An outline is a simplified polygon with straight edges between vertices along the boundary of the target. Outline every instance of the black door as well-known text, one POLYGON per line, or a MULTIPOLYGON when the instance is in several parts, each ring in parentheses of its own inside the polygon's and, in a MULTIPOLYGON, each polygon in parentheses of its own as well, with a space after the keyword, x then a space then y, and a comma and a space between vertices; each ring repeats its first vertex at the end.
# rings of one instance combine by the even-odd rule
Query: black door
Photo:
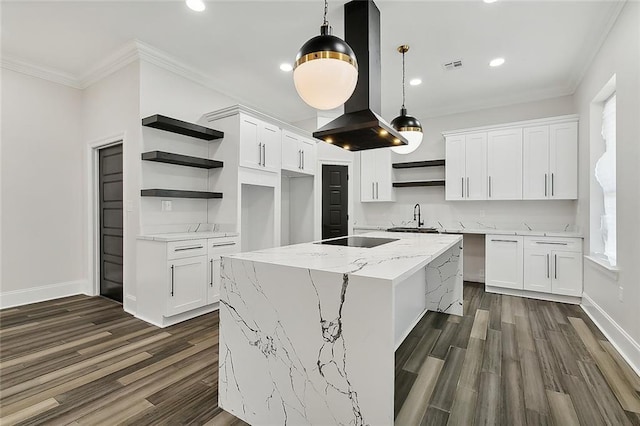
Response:
POLYGON ((344 236, 348 234, 348 166, 324 165, 322 167, 322 239, 344 236))
POLYGON ((100 294, 104 296, 122 303, 123 299, 123 166, 122 143, 99 150, 99 200, 100 223, 100 294))

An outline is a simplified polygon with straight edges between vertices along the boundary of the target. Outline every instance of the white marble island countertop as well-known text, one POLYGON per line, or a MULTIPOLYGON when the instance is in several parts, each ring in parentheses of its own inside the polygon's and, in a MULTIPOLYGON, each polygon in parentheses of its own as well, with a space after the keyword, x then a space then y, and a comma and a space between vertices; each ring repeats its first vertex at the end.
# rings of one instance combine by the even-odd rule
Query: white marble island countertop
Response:
POLYGON ((422 234, 397 233, 379 231, 367 233, 365 237, 398 239, 396 241, 369 248, 310 243, 299 244, 231 255, 232 258, 292 267, 298 267, 312 270, 330 272, 390 280, 397 284, 462 240, 461 235, 422 234))

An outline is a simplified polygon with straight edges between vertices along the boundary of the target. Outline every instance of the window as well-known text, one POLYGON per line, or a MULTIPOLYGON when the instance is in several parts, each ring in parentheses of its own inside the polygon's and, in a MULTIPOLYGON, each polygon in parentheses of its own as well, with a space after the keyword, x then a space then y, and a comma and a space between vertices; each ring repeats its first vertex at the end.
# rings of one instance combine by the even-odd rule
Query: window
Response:
POLYGON ((594 168, 594 175, 602 195, 602 202, 599 209, 592 209, 593 214, 599 214, 600 222, 599 235, 592 235, 592 240, 597 238, 601 241, 594 241, 592 248, 596 255, 606 258, 611 266, 616 266, 616 96, 615 91, 604 103, 602 110, 602 128, 601 133, 604 144, 604 152, 597 161, 594 168))

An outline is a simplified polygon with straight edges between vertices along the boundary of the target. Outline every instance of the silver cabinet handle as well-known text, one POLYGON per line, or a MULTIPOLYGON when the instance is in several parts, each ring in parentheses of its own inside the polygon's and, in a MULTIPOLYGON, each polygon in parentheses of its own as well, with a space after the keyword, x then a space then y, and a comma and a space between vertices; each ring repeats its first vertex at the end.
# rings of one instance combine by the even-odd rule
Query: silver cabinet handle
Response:
POLYGON ((376 199, 379 199, 379 182, 376 182, 376 199))
POLYGON ((553 196, 555 195, 554 182, 554 173, 551 173, 551 195, 553 196))
POLYGON ((259 165, 262 165, 262 144, 260 143, 258 144, 259 160, 259 165))
POLYGON ((495 242, 505 242, 516 243, 519 241, 515 240, 511 240, 499 239, 493 239, 490 241, 495 242))
POLYGON ((174 265, 172 265, 171 268, 171 292, 170 294, 172 298, 174 295, 174 265))
POLYGON ((550 276, 550 272, 549 268, 550 268, 549 254, 546 254, 546 266, 547 278, 551 277, 550 276))
POLYGON ((464 198, 464 177, 462 177, 461 180, 461 197, 464 198))
POLYGON ((552 242, 540 241, 536 241, 536 244, 542 244, 559 245, 563 245, 565 246, 569 244, 565 242, 552 242))
POLYGON ((299 168, 302 169, 303 169, 303 151, 301 150, 299 150, 299 168))
POLYGON ((214 272, 213 267, 213 259, 210 259, 210 287, 214 286, 213 285, 213 276, 214 272))
POLYGON ((372 199, 375 199, 375 182, 372 182, 372 199))
POLYGON ((304 150, 300 151, 302 152, 302 169, 306 168, 305 167, 305 152, 304 150))
POLYGON ((489 176, 488 178, 489 182, 488 180, 489 187, 488 189, 489 193, 489 197, 491 197, 492 189, 492 185, 491 176, 489 176))
POLYGON ((547 197, 548 191, 547 186, 548 188, 548 177, 547 173, 545 173, 544 178, 544 189, 545 197, 547 197))
POLYGON ((469 194, 469 177, 467 177, 467 197, 468 199, 470 195, 469 194))
POLYGON ((558 255, 554 254, 554 278, 557 279, 557 256, 558 255))
POLYGON ((266 144, 263 143, 262 146, 263 153, 262 166, 266 166, 266 144))
POLYGON ((216 247, 231 246, 237 244, 234 242, 228 242, 224 243, 212 244, 211 247, 216 247))
POLYGON ((179 247, 174 249, 175 252, 182 251, 197 249, 200 249, 205 248, 201 245, 197 246, 191 246, 179 247))

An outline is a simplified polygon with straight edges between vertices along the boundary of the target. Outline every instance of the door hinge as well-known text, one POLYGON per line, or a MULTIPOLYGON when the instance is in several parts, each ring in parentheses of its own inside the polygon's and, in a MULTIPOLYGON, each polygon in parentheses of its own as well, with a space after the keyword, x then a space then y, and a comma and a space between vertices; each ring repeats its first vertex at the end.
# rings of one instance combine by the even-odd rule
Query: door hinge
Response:
POLYGON ((349 174, 347 174, 347 180, 349 180, 349 174))

